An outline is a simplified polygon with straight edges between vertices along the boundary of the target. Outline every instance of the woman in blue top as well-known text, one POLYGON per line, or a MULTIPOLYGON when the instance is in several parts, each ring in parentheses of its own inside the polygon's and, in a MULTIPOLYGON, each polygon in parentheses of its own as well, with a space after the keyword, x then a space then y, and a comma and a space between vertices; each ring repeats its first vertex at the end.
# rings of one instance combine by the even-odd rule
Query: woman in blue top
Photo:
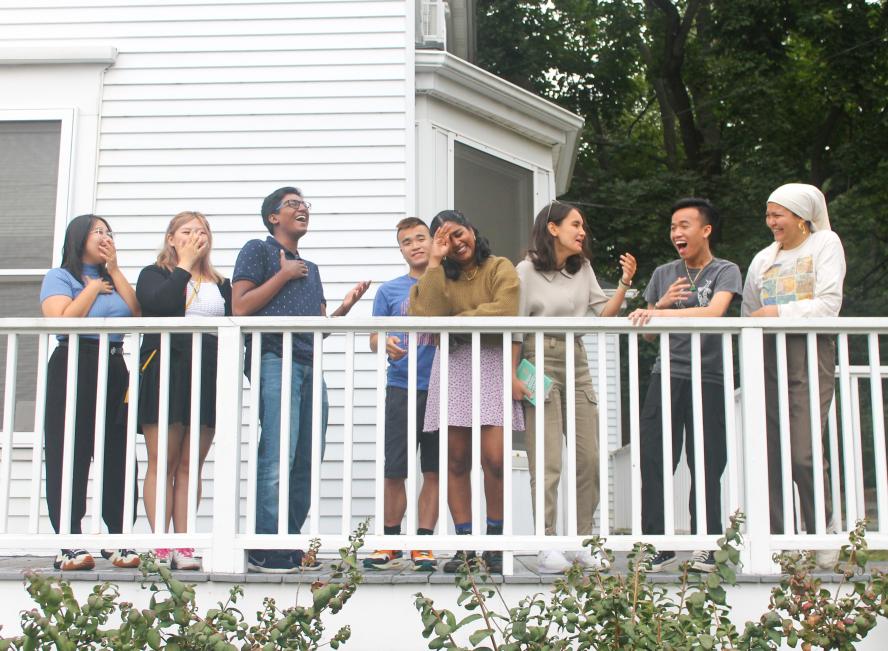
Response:
MULTIPOLYGON (((62 266, 49 270, 43 281, 40 297, 43 316, 71 318, 124 317, 138 315, 140 311, 135 292, 118 267, 112 231, 103 218, 88 214, 75 217, 67 227, 62 252, 62 266)), ((110 335, 106 392, 102 516, 110 533, 121 533, 123 521, 126 433, 125 392, 128 385, 128 372, 122 357, 122 335, 110 335)), ((74 437, 70 533, 81 533, 81 522, 86 510, 86 492, 91 460, 94 448, 99 345, 97 335, 80 335, 77 367, 77 399, 74 437)), ((48 364, 45 421, 46 491, 51 523, 57 534, 60 530, 65 408, 67 389, 68 337, 59 335, 59 346, 53 351, 48 364)), ((87 570, 94 567, 93 557, 83 549, 63 549, 56 559, 55 568, 63 570, 87 570)), ((140 559, 131 549, 102 550, 102 555, 118 567, 137 567, 140 559)))

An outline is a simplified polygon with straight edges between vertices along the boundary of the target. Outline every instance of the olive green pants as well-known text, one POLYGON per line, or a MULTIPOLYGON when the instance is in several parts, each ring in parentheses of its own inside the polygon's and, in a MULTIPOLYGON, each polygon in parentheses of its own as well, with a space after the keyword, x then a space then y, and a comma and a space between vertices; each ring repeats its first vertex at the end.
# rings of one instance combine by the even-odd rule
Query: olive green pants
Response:
MULTIPOLYGON (((599 481, 598 418, 597 399, 589 372, 585 348, 578 336, 574 345, 575 390, 576 456, 577 475, 576 480, 577 529, 579 535, 591 534, 594 513, 599 503, 599 481)), ((554 381, 544 406, 544 467, 545 533, 553 536, 557 519, 558 490, 562 469, 562 447, 566 439, 566 412, 567 408, 565 366, 566 355, 564 338, 544 337, 544 373, 554 381)), ((531 482, 532 503, 536 509, 536 407, 525 401, 525 416, 528 458, 531 482)), ((534 339, 532 335, 525 340, 524 357, 533 364, 535 351, 534 339)))

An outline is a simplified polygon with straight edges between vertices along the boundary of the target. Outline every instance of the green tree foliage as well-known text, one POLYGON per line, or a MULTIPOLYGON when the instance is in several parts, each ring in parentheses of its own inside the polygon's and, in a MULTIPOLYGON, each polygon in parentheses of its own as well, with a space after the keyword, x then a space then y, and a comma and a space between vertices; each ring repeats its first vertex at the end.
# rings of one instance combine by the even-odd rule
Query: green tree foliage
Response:
POLYGON ((884 314, 888 289, 888 228, 885 211, 888 179, 888 3, 869 0, 549 0, 541 1, 489 0, 478 5, 478 64, 583 116, 586 121, 571 190, 564 198, 582 205, 593 235, 596 266, 615 270, 619 253, 627 249, 639 257, 639 280, 642 285, 654 267, 674 256, 666 231, 667 209, 676 198, 691 194, 709 197, 721 210, 725 224, 718 255, 737 262, 745 270, 754 253, 772 241, 762 219, 768 193, 786 181, 818 184, 829 197, 833 227, 843 239, 849 263, 843 315, 884 314))

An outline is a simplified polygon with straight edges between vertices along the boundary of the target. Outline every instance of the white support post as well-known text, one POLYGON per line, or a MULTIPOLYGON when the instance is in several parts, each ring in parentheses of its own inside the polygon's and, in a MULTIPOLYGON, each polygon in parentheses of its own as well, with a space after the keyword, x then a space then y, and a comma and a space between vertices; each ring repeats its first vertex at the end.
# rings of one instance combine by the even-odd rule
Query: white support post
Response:
POLYGON ((746 544, 743 550, 743 572, 750 574, 773 574, 770 544, 770 505, 768 481, 762 481, 762 468, 767 468, 767 441, 765 409, 765 389, 763 359, 763 334, 761 328, 743 328, 740 334, 740 364, 741 384, 743 388, 741 408, 744 430, 743 443, 745 459, 760 462, 744 464, 744 479, 746 495, 746 544))
POLYGON ((786 535, 794 532, 794 508, 791 454, 788 383, 788 362, 787 357, 786 334, 781 332, 776 334, 775 346, 777 367, 778 409, 781 464, 781 484, 783 511, 783 530, 786 535))
POLYGON ((868 336, 869 368, 871 407, 873 426, 874 451, 876 474, 877 508, 878 516, 878 531, 883 534, 888 533, 888 475, 886 467, 885 428, 883 412, 883 397, 878 335, 871 332, 868 336))
POLYGON ((637 536, 642 534, 641 499, 640 438, 639 385, 638 358, 638 335, 633 332, 628 334, 629 395, 630 445, 631 491, 631 519, 632 535, 637 536))
MULTIPOLYGON (((599 512, 600 516, 599 527, 601 536, 606 538, 609 534, 610 516, 609 507, 610 503, 609 490, 609 460, 608 417, 607 362, 607 341, 605 332, 598 332, 597 339, 598 400, 599 404, 598 415, 599 471, 599 512)), ((568 356, 572 356, 572 351, 568 350, 568 356)))
POLYGON ((201 428, 201 419, 202 367, 202 334, 195 331, 192 335, 191 381, 189 442, 189 479, 187 489, 187 516, 186 531, 191 534, 196 533, 199 485, 200 481, 199 470, 199 447, 201 428))
MULTIPOLYGON (((504 380, 503 399, 503 456, 503 535, 508 538, 513 534, 513 527, 512 462, 512 445, 513 441, 512 420, 512 398, 510 389, 511 383, 506 378, 511 378, 512 368, 511 358, 512 352, 512 333, 506 330, 503 334, 502 344, 503 376, 504 380)), ((507 549, 503 555, 503 574, 507 576, 514 574, 514 553, 507 549)))
POLYGON ((38 337, 38 347, 34 425, 34 436, 32 452, 31 483, 28 533, 35 536, 39 531, 40 510, 42 501, 41 496, 41 475, 43 467, 43 455, 45 420, 48 350, 49 336, 41 333, 38 337))
MULTIPOLYGON (((844 456, 844 466, 846 511, 849 530, 854 526, 858 518, 856 488, 854 477, 854 436, 852 418, 851 383, 848 338, 844 333, 838 336, 838 354, 841 406, 841 422, 844 456)), ((815 482, 819 480, 821 485, 815 484, 815 503, 817 507, 817 532, 822 534, 825 530, 820 530, 821 518, 820 503, 816 501, 818 490, 822 493, 822 465, 815 463, 815 482)), ((818 366, 816 341, 813 345, 809 342, 808 350, 810 371, 813 362, 815 378, 818 366), (814 359, 810 359, 813 353, 814 359)), ((812 386, 811 399, 816 398, 818 415, 819 415, 819 383, 816 387, 812 386)), ((822 451, 818 456, 818 451, 815 447, 813 451, 815 461, 822 459, 822 451)), ((819 425, 820 419, 814 420, 812 407, 812 430, 815 423, 819 425)), ((811 385, 811 373, 809 372, 809 383, 811 385)))
POLYGON ((671 351, 669 341, 670 337, 669 332, 660 334, 661 396, 662 446, 663 454, 662 460, 664 512, 664 533, 669 536, 673 536, 675 532, 674 483, 672 460, 673 454, 672 437, 671 364, 671 351))
POLYGON ((323 368, 322 364, 323 344, 323 333, 316 330, 313 334, 312 394, 312 416, 311 435, 312 439, 311 454, 311 482, 310 532, 314 537, 320 533, 320 488, 321 466, 324 448, 323 413, 323 368))
MULTIPOLYGON (((68 348, 66 378, 66 392, 63 442, 62 476, 60 513, 59 534, 71 534, 73 468, 76 412, 78 389, 77 383, 79 355, 79 334, 70 334, 68 338, 68 348)), ((130 518, 124 518, 125 523, 130 518)))
POLYGON ((535 368, 534 388, 535 400, 535 461, 534 465, 535 483, 535 491, 533 496, 535 515, 535 535, 540 536, 545 536, 545 492, 544 463, 545 455, 544 432, 544 413, 545 403, 544 370, 545 357, 544 346, 544 334, 540 331, 534 332, 535 350, 534 364, 535 368))
POLYGON ((261 407, 261 333, 255 332, 251 335, 250 384, 250 403, 248 441, 246 518, 246 534, 254 534, 256 526, 257 496, 258 448, 260 435, 259 430, 259 415, 261 407))
POLYGON ((447 519, 449 512, 447 496, 448 492, 448 459, 449 417, 448 413, 449 401, 449 332, 441 331, 439 341, 439 444, 439 534, 443 535, 448 533, 447 519))
POLYGON ((278 455, 279 481, 277 501, 277 533, 281 535, 288 533, 289 515, 291 506, 289 497, 290 489, 290 457, 295 455, 295 450, 291 451, 291 437, 292 401, 291 403, 293 377, 292 350, 292 342, 293 332, 283 332, 282 343, 279 438, 279 450, 278 455))
MULTIPOLYGON (((242 373, 242 344, 240 327, 234 326, 219 327, 218 336, 219 352, 217 370, 216 428, 213 482, 213 492, 215 503, 212 515, 213 525, 212 547, 204 561, 204 570, 208 572, 231 573, 243 573, 245 569, 245 551, 237 547, 239 509, 242 373)), ((258 373, 258 367, 252 371, 258 373)))
POLYGON ((374 503, 374 523, 373 530, 376 535, 384 535, 384 497, 385 493, 384 470, 385 442, 385 401, 387 381, 386 350, 387 332, 379 330, 377 334, 376 371, 376 431, 374 473, 375 498, 374 503))
POLYGON ((346 536, 352 529, 352 497, 353 465, 354 379, 354 332, 350 331, 345 334, 345 359, 343 399, 344 403, 343 438, 342 503, 341 533, 346 536))
MULTIPOLYGON (((576 457, 576 408, 575 333, 568 331, 565 335, 565 390, 566 412, 564 428, 567 441, 567 518, 567 536, 577 536, 577 503, 578 497, 576 489, 577 466, 576 457)), ((584 358, 579 362, 588 366, 588 360, 584 358)))
POLYGON ((411 331, 408 335, 408 394, 407 417, 407 472, 406 493, 407 507, 405 515, 405 529, 411 536, 416 530, 418 518, 417 513, 417 489, 416 457, 417 441, 424 423, 418 423, 416 418, 417 412, 417 341, 419 334, 411 331))
POLYGON ((471 489, 472 534, 477 536, 482 534, 481 499, 483 492, 483 487, 481 465, 481 440, 480 409, 481 387, 480 368, 481 340, 480 333, 476 331, 471 333, 471 397, 471 419, 472 425, 471 444, 472 458, 470 483, 471 489))

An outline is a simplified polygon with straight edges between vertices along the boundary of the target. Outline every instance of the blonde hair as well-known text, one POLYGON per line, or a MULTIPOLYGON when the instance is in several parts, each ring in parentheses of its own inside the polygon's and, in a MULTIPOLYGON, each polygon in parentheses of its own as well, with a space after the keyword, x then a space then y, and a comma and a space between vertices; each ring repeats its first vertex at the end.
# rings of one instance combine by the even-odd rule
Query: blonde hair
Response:
POLYGON ((207 233, 209 248, 206 255, 196 261, 196 274, 204 278, 211 279, 217 284, 223 281, 222 275, 215 270, 210 261, 210 253, 212 249, 212 233, 206 217, 201 213, 194 211, 183 211, 174 216, 171 220, 164 235, 164 244, 157 258, 156 265, 171 272, 178 263, 178 255, 170 241, 173 234, 185 224, 195 219, 199 221, 207 233))

